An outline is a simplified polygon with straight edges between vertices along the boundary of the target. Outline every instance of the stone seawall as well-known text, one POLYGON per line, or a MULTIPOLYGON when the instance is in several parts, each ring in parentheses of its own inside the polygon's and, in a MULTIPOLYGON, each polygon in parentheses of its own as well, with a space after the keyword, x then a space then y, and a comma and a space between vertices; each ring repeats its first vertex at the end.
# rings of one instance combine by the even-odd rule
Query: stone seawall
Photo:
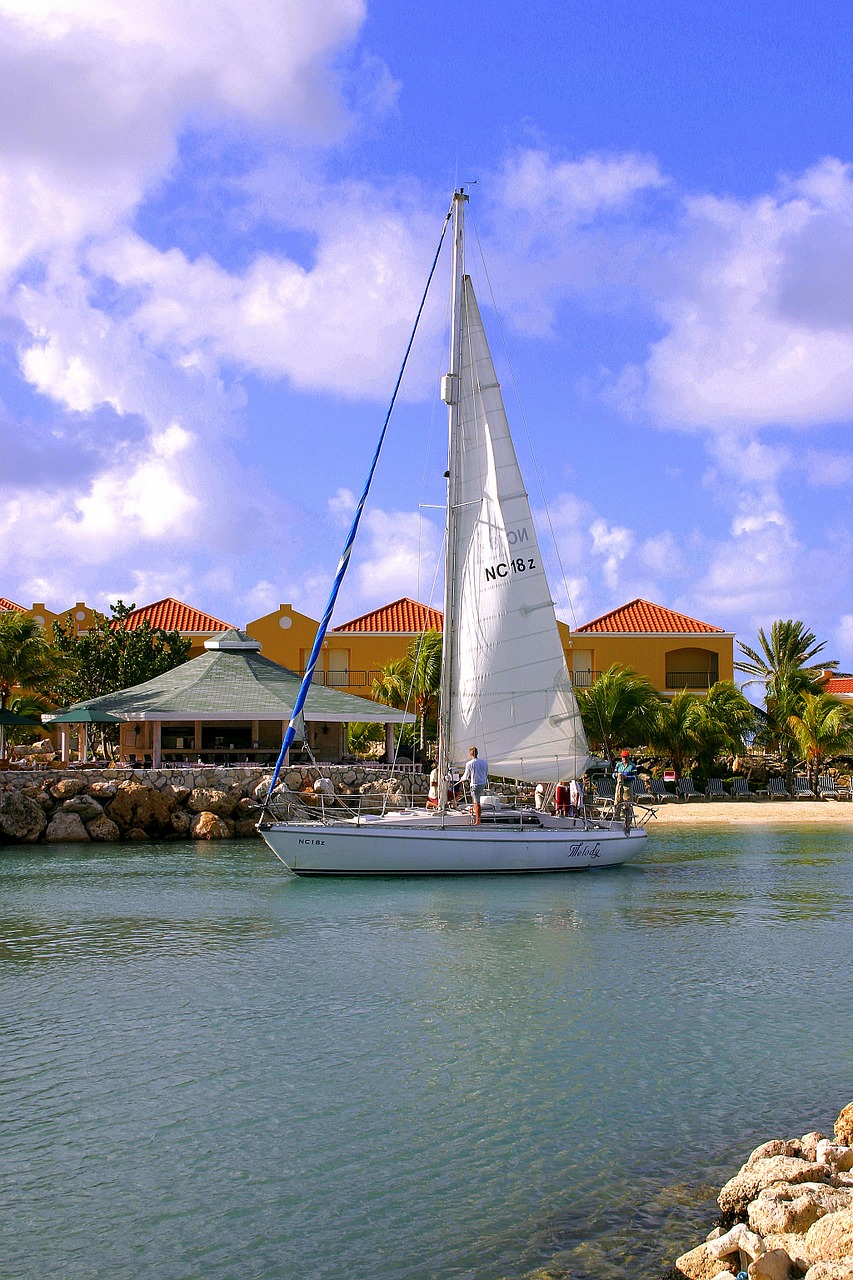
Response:
MULTIPOLYGON (((116 768, 0 772, 0 844, 36 845, 65 842, 104 842, 191 839, 209 840, 254 837, 270 779, 270 769, 250 767, 206 767, 201 765, 163 770, 116 768)), ((313 788, 318 776, 331 780, 337 796, 376 808, 386 800, 394 806, 425 797, 429 780, 421 773, 396 774, 364 765, 349 764, 317 767, 294 766, 282 772, 282 783, 292 791, 300 792, 308 805, 321 803, 313 788)))

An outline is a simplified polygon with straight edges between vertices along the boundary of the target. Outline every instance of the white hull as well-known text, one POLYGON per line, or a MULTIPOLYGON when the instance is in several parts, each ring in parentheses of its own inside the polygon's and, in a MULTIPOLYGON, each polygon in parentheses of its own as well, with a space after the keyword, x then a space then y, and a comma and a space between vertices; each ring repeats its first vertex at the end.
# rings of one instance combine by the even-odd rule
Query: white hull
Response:
POLYGON ((261 834, 276 856, 297 876, 344 875, 443 875, 545 873, 618 866, 637 856, 645 846, 646 831, 634 826, 627 835, 622 827, 595 828, 556 819, 537 827, 491 825, 472 826, 468 818, 452 819, 444 825, 423 810, 335 823, 279 823, 261 829, 261 834))

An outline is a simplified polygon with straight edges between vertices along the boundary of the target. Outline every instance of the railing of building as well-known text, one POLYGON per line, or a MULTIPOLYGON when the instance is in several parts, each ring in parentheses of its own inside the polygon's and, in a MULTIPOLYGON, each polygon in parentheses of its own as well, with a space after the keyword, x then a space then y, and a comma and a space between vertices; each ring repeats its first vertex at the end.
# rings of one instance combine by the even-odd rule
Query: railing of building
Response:
POLYGON ((599 676, 602 672, 594 670, 579 670, 571 672, 573 687, 578 688, 589 688, 599 676))
POLYGON ((666 689, 671 690, 679 690, 683 689, 694 690, 708 690, 718 681, 718 674, 714 672, 668 672, 666 674, 666 689))
MULTIPOLYGON (((369 692, 374 682, 380 675, 380 670, 341 670, 323 671, 315 669, 313 680, 314 684, 343 689, 357 689, 369 692)), ((297 673, 301 677, 305 675, 304 670, 297 673)))

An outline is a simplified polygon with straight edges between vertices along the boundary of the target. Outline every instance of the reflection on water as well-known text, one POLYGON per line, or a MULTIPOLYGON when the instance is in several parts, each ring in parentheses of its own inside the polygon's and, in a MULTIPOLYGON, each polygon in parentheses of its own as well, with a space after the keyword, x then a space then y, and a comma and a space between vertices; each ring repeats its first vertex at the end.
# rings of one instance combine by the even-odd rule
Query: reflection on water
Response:
POLYGON ((847 829, 787 830, 662 832, 639 863, 619 870, 514 879, 293 881, 258 842, 14 852, 0 856, 5 1208, 3 1270, 23 1280, 54 1276, 139 1280, 325 1277, 516 1280, 537 1268, 558 1262, 577 1280, 655 1277, 705 1231, 713 1214, 713 1192, 753 1145, 769 1136, 826 1126, 853 1094, 853 1021, 846 992, 853 927, 853 858, 847 829))

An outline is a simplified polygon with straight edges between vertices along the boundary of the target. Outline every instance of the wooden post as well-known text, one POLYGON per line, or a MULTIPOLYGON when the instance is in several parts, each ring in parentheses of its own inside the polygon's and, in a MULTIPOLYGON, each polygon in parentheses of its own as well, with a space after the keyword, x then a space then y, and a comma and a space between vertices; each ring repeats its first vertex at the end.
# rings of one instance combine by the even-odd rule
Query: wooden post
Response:
POLYGON ((392 764, 394 759, 394 726, 392 722, 386 722, 385 727, 385 754, 387 763, 392 764))
POLYGON ((61 753, 61 760, 63 764, 67 766, 69 762, 69 743, 70 735, 68 726, 62 725, 60 731, 61 753))
POLYGON ((201 752, 202 746, 202 723, 199 721, 194 721, 194 749, 197 755, 201 752))
POLYGON ((162 724, 159 720, 151 722, 152 732, 152 751, 153 767, 158 770, 161 766, 161 734, 162 724))

